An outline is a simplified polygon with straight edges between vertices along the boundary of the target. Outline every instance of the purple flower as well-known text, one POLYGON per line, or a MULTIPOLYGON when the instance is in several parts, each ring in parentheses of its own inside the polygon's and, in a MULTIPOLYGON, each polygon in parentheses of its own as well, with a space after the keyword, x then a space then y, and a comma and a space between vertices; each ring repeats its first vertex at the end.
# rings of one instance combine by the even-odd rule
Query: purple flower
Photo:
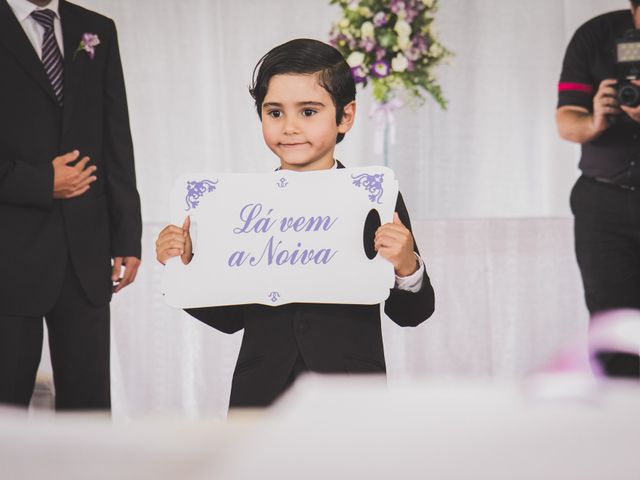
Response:
POLYGON ((361 40, 361 46, 365 52, 369 53, 375 49, 376 43, 374 39, 370 38, 365 38, 361 40))
POLYGON ((427 40, 424 36, 420 35, 416 35, 413 40, 413 47, 421 53, 425 54, 428 50, 428 47, 427 40))
POLYGON ((427 8, 425 4, 422 0, 406 0, 406 15, 405 20, 410 23, 427 8))
POLYGON ((380 11, 375 14, 373 18, 373 22, 376 27, 380 27, 385 26, 388 22, 389 18, 388 14, 383 11, 380 11))
POLYGON ((86 51, 91 59, 93 60, 95 56, 95 47, 100 44, 100 41, 98 35, 93 33, 84 33, 80 43, 74 54, 74 60, 77 53, 82 51, 86 51))
POLYGON ((391 0, 391 4, 390 7, 391 11, 403 19, 408 23, 411 23, 424 8, 424 4, 420 1, 416 2, 415 0, 391 0))
POLYGON ((390 7, 392 12, 397 14, 405 10, 405 1, 401 0, 391 0, 391 4, 390 7))
POLYGON ((382 48, 377 48, 376 51, 376 61, 379 61, 383 59, 386 55, 386 50, 382 48))
POLYGON ((373 75, 379 78, 383 78, 389 75, 390 69, 389 63, 383 60, 379 60, 372 65, 372 71, 373 75))
POLYGON ((418 13, 416 10, 411 9, 407 9, 405 13, 405 21, 407 21, 409 23, 413 22, 418 13))
POLYGON ((350 41, 348 37, 341 33, 330 38, 329 43, 333 46, 338 48, 347 46, 351 49, 354 49, 351 45, 352 41, 350 41))
POLYGON ((428 51, 429 47, 428 40, 424 36, 420 35, 416 35, 413 39, 410 48, 404 54, 411 60, 417 60, 426 55, 428 51))
POLYGON ((362 83, 365 87, 367 82, 366 75, 364 71, 361 66, 359 66, 351 68, 352 75, 356 84, 361 83, 362 83))

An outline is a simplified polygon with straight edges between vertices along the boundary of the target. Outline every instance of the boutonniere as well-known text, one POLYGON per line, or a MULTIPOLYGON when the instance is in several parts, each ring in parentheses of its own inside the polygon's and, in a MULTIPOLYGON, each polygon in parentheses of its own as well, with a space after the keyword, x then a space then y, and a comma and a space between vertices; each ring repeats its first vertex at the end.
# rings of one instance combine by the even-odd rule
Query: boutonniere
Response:
POLYGON ((85 50, 93 61, 95 54, 95 47, 100 44, 100 41, 98 35, 93 33, 84 33, 80 43, 74 54, 74 60, 78 53, 85 50))

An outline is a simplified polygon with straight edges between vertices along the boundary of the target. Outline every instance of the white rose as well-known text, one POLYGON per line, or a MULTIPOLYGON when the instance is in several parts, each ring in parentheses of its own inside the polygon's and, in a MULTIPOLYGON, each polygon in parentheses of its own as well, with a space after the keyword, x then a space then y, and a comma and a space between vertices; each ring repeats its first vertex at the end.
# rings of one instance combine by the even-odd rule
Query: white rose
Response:
POLYGON ((398 53, 392 60, 391 63, 391 67, 393 71, 399 72, 403 72, 407 69, 409 64, 408 60, 402 53, 398 53))
POLYGON ((368 21, 362 24, 361 29, 362 37, 365 38, 374 38, 374 24, 368 21))
POLYGON ((397 40, 397 44, 400 50, 406 50, 410 47, 411 43, 410 37, 406 36, 399 36, 397 40))
POLYGON ((434 0, 423 0, 423 3, 426 7, 431 8, 433 6, 434 2, 434 0))
POLYGON ((351 53, 347 59, 347 62, 350 67, 353 68, 360 66, 363 62, 365 58, 365 54, 359 51, 355 51, 351 53))
POLYGON ((398 19, 395 25, 394 29, 400 37, 409 37, 411 33, 411 28, 410 24, 405 21, 406 20, 398 19))

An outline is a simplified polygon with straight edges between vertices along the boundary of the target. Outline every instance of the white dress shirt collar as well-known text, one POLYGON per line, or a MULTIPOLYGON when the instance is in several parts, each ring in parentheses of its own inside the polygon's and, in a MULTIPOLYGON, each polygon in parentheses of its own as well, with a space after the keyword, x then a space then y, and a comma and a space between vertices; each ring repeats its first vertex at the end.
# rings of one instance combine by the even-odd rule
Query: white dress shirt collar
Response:
POLYGON ((41 59, 42 55, 42 46, 44 29, 31 15, 32 11, 48 9, 53 11, 56 16, 54 19, 54 28, 56 40, 61 53, 64 57, 63 35, 59 11, 60 0, 52 0, 49 4, 44 7, 39 7, 27 0, 7 0, 8 4, 16 17, 37 54, 41 59))
POLYGON ((59 19, 59 0, 53 0, 47 5, 43 7, 39 7, 27 0, 7 0, 7 2, 13 11, 18 20, 22 22, 30 16, 33 11, 37 10, 41 10, 48 9, 53 11, 59 19))

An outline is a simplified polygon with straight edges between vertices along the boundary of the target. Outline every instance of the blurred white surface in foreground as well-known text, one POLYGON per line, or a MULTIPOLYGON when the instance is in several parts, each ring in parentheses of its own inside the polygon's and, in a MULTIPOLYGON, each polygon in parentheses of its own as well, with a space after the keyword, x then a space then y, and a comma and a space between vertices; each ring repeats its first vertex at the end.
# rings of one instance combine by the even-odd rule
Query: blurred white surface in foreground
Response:
POLYGON ((209 420, 187 421, 164 417, 149 417, 142 421, 110 423, 107 419, 88 416, 27 417, 10 411, 0 412, 0 479, 50 478, 55 479, 195 479, 214 478, 237 479, 416 478, 453 479, 574 479, 631 478, 640 471, 640 460, 637 453, 640 442, 640 386, 632 382, 595 382, 591 377, 569 374, 539 377, 527 383, 492 384, 485 382, 428 382, 397 385, 388 390, 381 379, 371 378, 306 376, 273 409, 232 412, 227 423, 209 420))

